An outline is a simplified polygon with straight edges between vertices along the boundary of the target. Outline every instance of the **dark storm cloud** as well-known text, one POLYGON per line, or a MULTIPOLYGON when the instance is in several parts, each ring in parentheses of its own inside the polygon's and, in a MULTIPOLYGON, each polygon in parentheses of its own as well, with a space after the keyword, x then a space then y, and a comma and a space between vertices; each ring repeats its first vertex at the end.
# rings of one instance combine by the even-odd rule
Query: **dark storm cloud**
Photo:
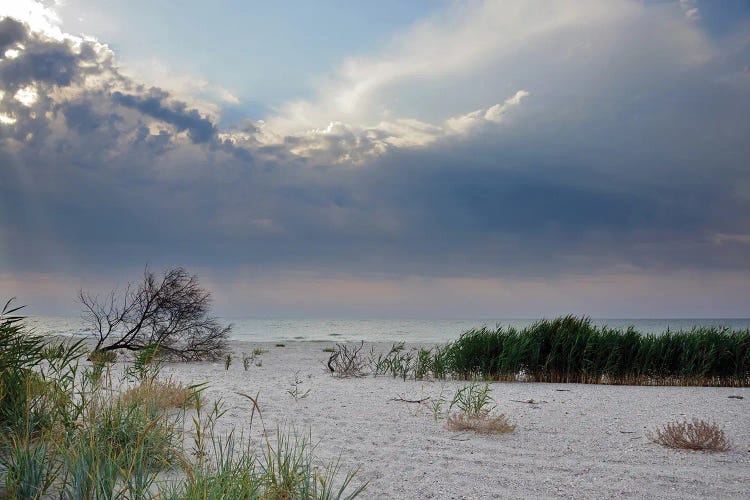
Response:
POLYGON ((204 143, 209 141, 215 136, 216 127, 209 119, 202 117, 197 110, 189 109, 185 103, 179 102, 169 105, 164 101, 170 96, 166 92, 156 89, 150 89, 146 95, 136 95, 124 94, 118 91, 111 94, 114 102, 126 107, 135 109, 146 115, 157 119, 174 126, 180 131, 187 131, 194 143, 204 143))
POLYGON ((78 51, 68 41, 56 41, 32 36, 26 31, 27 27, 6 17, 0 26, 0 42, 5 41, 7 46, 23 41, 24 48, 16 58, 4 58, 0 64, 0 81, 5 89, 13 90, 33 82, 62 86, 66 86, 79 81, 86 73, 101 72, 101 67, 92 67, 91 64, 97 62, 97 54, 89 44, 83 44, 78 51))
POLYGON ((421 148, 394 148, 361 164, 333 164, 352 150, 361 158, 383 135, 358 136, 347 128, 322 138, 291 136, 278 144, 264 147, 252 138, 259 128, 252 124, 230 131, 251 138, 236 143, 221 138, 213 121, 164 90, 145 88, 117 74, 107 58, 85 43, 80 47, 18 31, 17 25, 3 21, 0 41, 26 39, 28 46, 17 58, 0 61, 0 75, 5 95, 0 112, 11 112, 18 122, 0 126, 0 160, 4 175, 0 188, 0 230, 16 236, 3 241, 0 265, 11 271, 53 268, 65 257, 67 266, 108 268, 152 263, 204 265, 226 270, 248 265, 272 269, 312 269, 354 273, 419 274, 429 276, 547 276, 572 272, 591 273, 627 266, 660 272, 684 269, 748 270, 750 258, 742 236, 750 234, 750 148, 745 139, 750 133, 750 87, 745 80, 718 78, 722 65, 712 62, 694 73, 664 73, 651 85, 648 74, 630 86, 574 95, 553 86, 533 88, 527 106, 511 128, 442 140, 421 148), (29 82, 41 87, 39 100, 28 108, 14 101, 10 93, 29 82), (71 96, 53 100, 43 90, 55 87, 71 90, 71 96), (312 145, 319 149, 304 159, 290 151, 312 145), (109 75, 93 87, 83 83, 87 75, 109 75))
POLYGON ((7 49, 11 48, 16 44, 25 40, 26 36, 26 30, 23 23, 11 18, 0 19, 0 53, 4 53, 7 49))

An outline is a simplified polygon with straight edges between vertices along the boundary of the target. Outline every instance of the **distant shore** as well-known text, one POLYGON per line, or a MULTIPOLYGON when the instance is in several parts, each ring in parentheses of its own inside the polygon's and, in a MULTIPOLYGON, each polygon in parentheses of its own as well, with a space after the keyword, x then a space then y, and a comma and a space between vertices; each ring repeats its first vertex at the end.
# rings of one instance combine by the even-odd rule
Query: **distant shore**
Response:
MULTIPOLYGON (((219 430, 247 427, 253 404, 239 393, 258 395, 264 426, 269 434, 285 424, 312 435, 317 455, 324 461, 339 458, 345 467, 361 467, 356 481, 369 481, 364 498, 548 498, 552 497, 599 498, 620 496, 636 498, 746 498, 750 487, 750 388, 658 387, 536 383, 489 383, 496 413, 505 413, 518 427, 510 434, 484 435, 446 430, 444 416, 436 416, 429 402, 451 396, 468 382, 400 380, 387 376, 352 378, 334 378, 325 366, 332 343, 307 342, 261 343, 232 341, 233 358, 227 371, 223 361, 198 363, 171 363, 164 366, 162 374, 184 384, 208 383, 205 394, 209 400, 221 399, 228 409, 219 430), (666 449, 647 440, 647 432, 668 421, 693 418, 713 421, 723 427, 734 445, 731 451, 713 454, 666 449), (245 370, 242 355, 251 356, 256 349, 258 353, 245 370)), ((387 349, 388 344, 366 344, 364 348, 387 349)))

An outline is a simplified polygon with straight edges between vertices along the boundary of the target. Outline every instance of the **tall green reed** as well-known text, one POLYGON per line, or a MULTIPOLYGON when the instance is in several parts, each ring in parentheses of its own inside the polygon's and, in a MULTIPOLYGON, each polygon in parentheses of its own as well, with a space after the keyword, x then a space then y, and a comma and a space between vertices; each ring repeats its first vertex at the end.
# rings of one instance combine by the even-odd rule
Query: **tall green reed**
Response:
POLYGON ((668 331, 660 335, 642 334, 631 327, 626 329, 614 329, 593 325, 589 318, 567 316, 551 320, 541 320, 521 330, 510 327, 482 328, 467 331, 456 341, 446 346, 442 355, 446 372, 457 378, 471 379, 514 380, 518 378, 543 382, 609 383, 741 386, 750 385, 750 330, 731 331, 725 328, 701 327, 686 331, 668 331))

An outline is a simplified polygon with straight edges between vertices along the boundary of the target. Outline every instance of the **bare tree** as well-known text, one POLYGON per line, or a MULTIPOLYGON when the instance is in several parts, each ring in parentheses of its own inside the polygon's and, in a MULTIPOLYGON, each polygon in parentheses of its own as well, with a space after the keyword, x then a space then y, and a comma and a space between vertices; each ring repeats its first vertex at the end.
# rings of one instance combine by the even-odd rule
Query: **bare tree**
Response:
POLYGON ((131 284, 123 291, 114 290, 104 297, 93 295, 81 290, 78 296, 84 307, 83 317, 93 328, 92 336, 97 337, 96 350, 111 351, 120 349, 138 351, 150 345, 158 345, 161 352, 170 357, 187 361, 195 360, 218 359, 226 353, 231 326, 221 326, 216 318, 209 316, 210 293, 201 288, 195 276, 191 276, 182 268, 175 268, 167 271, 159 278, 146 267, 142 281, 136 288, 131 284))

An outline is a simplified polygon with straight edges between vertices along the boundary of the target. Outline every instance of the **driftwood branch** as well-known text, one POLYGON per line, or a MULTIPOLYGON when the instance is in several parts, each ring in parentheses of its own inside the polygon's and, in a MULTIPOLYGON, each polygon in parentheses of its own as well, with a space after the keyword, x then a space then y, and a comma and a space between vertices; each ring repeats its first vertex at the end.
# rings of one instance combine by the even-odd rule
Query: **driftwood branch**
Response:
POLYGON ((427 401, 431 399, 429 396, 421 399, 411 400, 413 399, 407 399, 403 397, 403 395, 400 396, 395 398, 391 398, 390 401, 393 401, 409 403, 415 403, 420 404, 427 401))

